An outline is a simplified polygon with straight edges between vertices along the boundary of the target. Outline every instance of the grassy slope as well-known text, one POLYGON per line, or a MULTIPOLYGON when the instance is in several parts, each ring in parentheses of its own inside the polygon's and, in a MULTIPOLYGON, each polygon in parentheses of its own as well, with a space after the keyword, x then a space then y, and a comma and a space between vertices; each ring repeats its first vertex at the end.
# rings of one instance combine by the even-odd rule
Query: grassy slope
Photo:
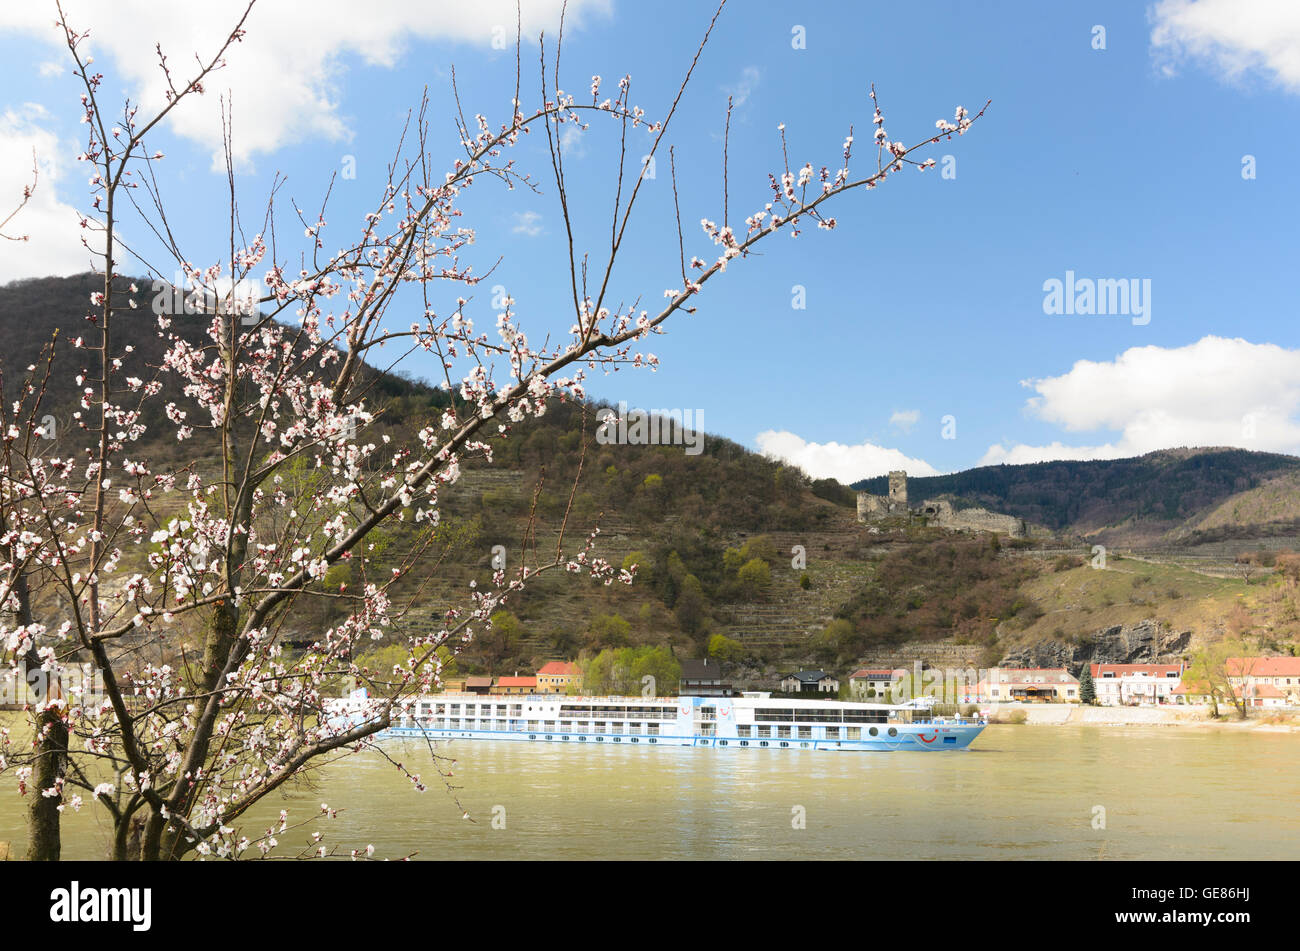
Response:
POLYGON ((1256 629, 1282 641, 1294 640, 1300 633, 1296 623, 1294 593, 1288 594, 1275 577, 1266 576, 1247 583, 1240 578, 1214 577, 1177 565, 1146 562, 1111 555, 1104 571, 1085 566, 1061 571, 1047 571, 1023 585, 1022 592, 1036 602, 1045 614, 1021 630, 1010 632, 1013 643, 1025 644, 1051 638, 1075 640, 1104 628, 1155 619, 1174 631, 1191 630, 1197 643, 1226 630, 1236 612, 1244 609, 1256 629))

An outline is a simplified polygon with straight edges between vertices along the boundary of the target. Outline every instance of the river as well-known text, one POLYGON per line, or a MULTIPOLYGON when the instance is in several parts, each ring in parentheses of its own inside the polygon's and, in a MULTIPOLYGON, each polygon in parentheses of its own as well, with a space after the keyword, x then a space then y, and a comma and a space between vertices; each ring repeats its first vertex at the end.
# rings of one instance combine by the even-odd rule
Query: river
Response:
MULTIPOLYGON (((325 843, 349 849, 374 844, 377 857, 439 859, 1292 859, 1300 855, 1300 818, 1294 804, 1300 781, 1300 735, 1187 727, 990 726, 969 751, 953 753, 851 753, 552 745, 522 742, 457 741, 438 749, 455 760, 451 780, 469 821, 429 764, 428 749, 416 741, 389 741, 384 748, 430 784, 423 794, 382 757, 368 752, 329 766, 311 783, 262 803, 242 830, 251 836, 276 821, 282 807, 296 820, 318 812, 322 802, 339 811, 337 818, 281 834, 278 854, 297 854, 313 829, 325 832, 325 843)), ((105 854, 108 830, 98 810, 87 807, 65 819, 65 858, 98 858, 105 854)), ((0 805, 0 836, 22 854, 24 804, 7 783, 0 805)))

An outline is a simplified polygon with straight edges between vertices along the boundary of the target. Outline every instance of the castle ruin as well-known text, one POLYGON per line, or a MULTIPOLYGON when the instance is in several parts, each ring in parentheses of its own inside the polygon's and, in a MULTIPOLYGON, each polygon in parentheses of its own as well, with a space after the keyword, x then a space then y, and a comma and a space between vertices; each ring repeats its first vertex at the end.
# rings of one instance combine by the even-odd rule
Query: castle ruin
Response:
POLYGON ((1023 519, 977 507, 958 509, 947 499, 925 500, 917 507, 910 507, 908 501, 906 471, 896 470, 888 473, 888 494, 883 497, 860 491, 857 496, 857 516, 859 522, 868 523, 899 516, 924 518, 928 524, 951 530, 975 532, 993 532, 1002 533, 1014 538, 1022 538, 1028 535, 1027 526, 1023 519))
POLYGON ((909 515, 907 492, 906 473, 901 471, 890 471, 888 476, 889 484, 887 496, 878 496, 860 491, 857 496, 857 512, 859 521, 871 521, 892 515, 909 515))

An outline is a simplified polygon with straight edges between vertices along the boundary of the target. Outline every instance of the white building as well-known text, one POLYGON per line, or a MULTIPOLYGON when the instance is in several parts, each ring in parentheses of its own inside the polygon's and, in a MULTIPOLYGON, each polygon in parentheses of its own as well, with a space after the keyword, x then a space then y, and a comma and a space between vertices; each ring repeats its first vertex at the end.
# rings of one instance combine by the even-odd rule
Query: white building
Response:
POLYGON ((1090 668, 1098 704, 1106 706, 1128 706, 1144 704, 1159 704, 1172 702, 1171 696, 1181 680, 1185 664, 1092 664, 1090 668))

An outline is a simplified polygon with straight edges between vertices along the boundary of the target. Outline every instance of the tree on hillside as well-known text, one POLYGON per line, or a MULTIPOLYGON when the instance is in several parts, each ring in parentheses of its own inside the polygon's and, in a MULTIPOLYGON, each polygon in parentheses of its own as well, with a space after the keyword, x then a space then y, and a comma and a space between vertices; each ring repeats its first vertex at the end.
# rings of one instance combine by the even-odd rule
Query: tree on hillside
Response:
POLYGON ((588 626, 586 637, 587 645, 592 649, 628 647, 631 637, 631 624, 617 613, 596 615, 588 626))
POLYGON ((682 580, 673 610, 681 630, 687 634, 694 635, 700 631, 708 616, 708 602, 699 579, 694 574, 687 574, 682 580))
POLYGON ((741 660, 745 653, 745 648, 742 642, 721 634, 715 634, 709 639, 708 648, 709 656, 723 662, 735 662, 741 660))
POLYGON ((1248 586, 1251 582, 1251 578, 1262 570, 1262 565, 1257 552, 1240 552, 1235 557, 1234 564, 1237 571, 1248 586))
MULTIPOLYGON (((680 273, 656 310, 640 308, 644 288, 618 288, 613 273, 653 160, 675 185, 675 163, 665 138, 719 14, 710 22, 673 102, 653 121, 631 102, 627 76, 602 102, 600 77, 590 80, 590 104, 560 90, 560 42, 542 38, 536 105, 523 104, 521 49, 516 50, 516 94, 504 121, 455 115, 461 151, 447 162, 429 153, 429 120, 423 107, 405 131, 358 234, 335 236, 323 206, 312 215, 268 197, 255 234, 246 230, 227 124, 226 196, 206 217, 225 224, 229 256, 201 263, 186 253, 164 210, 162 153, 145 145, 168 116, 215 81, 227 49, 243 37, 248 12, 186 79, 159 56, 165 99, 151 115, 132 102, 111 112, 101 100, 104 81, 85 52, 86 37, 60 14, 58 25, 80 83, 91 196, 83 227, 103 279, 87 303, 87 319, 30 366, 0 365, 0 635, 14 674, 41 669, 52 679, 32 713, 33 748, 0 736, 0 767, 29 799, 29 857, 60 858, 63 809, 103 809, 113 859, 175 860, 196 854, 233 858, 270 853, 274 835, 242 828, 247 811, 315 766, 368 748, 413 699, 438 685, 448 658, 486 632, 505 603, 544 573, 572 573, 603 585, 634 580, 595 554, 596 525, 584 524, 577 544, 569 515, 577 487, 538 486, 533 513, 559 512, 554 534, 531 530, 486 584, 433 611, 409 576, 435 549, 444 504, 470 460, 487 460, 515 426, 558 402, 585 400, 586 372, 657 365, 646 344, 674 315, 695 312, 704 288, 773 234, 835 228, 829 203, 847 191, 875 188, 905 166, 932 167, 914 152, 967 130, 976 118, 962 109, 912 147, 889 138, 872 88, 875 159, 864 174, 851 173, 852 133, 826 168, 780 162, 764 204, 741 221, 731 217, 724 186, 720 223, 703 219, 709 259, 685 255, 686 237, 676 220, 680 273), (499 299, 491 333, 476 329, 471 303, 482 277, 462 195, 474 185, 538 186, 508 153, 527 134, 542 139, 569 266, 564 300, 527 302, 537 312, 567 311, 568 334, 526 333, 514 298, 499 299), (621 147, 598 254, 582 250, 574 209, 596 203, 570 191, 564 134, 592 120, 612 122, 621 147), (450 400, 409 437, 388 433, 369 360, 392 366, 417 349, 437 359, 450 400), (193 312, 152 304, 126 264, 163 281, 150 259, 155 249, 183 272, 193 312), (48 383, 74 378, 81 398, 75 426, 50 440, 43 424, 48 383), (341 616, 299 648, 285 642, 297 610, 310 597, 331 599, 341 616), (147 332, 165 340, 163 362, 142 377, 122 370, 137 338, 147 332), (333 718, 330 700, 346 681, 377 687, 356 719, 333 718), (379 639, 404 653, 378 678, 354 658, 379 639), (97 691, 54 689, 67 665, 92 664, 97 691), (123 239, 159 238, 146 254, 123 239), (173 446, 167 461, 150 456, 153 444, 173 446), (382 564, 372 546, 391 529, 382 564)), ((672 659, 633 657, 630 672, 668 677, 672 659)), ((426 780, 395 763, 420 790, 426 780)))
POLYGON ((752 558, 740 567, 737 573, 737 579, 742 596, 749 600, 756 600, 761 598, 765 595, 771 584, 771 570, 767 562, 759 558, 752 558))

